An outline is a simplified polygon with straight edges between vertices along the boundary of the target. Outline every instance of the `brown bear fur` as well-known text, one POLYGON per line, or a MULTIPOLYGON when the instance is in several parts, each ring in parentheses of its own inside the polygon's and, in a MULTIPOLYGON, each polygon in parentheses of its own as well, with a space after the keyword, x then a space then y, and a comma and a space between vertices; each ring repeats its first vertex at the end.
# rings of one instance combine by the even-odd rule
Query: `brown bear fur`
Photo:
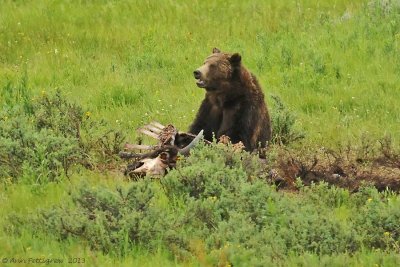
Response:
POLYGON ((190 128, 190 133, 196 134, 203 129, 206 140, 212 141, 213 136, 218 139, 224 135, 229 136, 233 144, 242 141, 247 151, 251 151, 260 147, 265 147, 267 143, 271 138, 271 124, 269 115, 262 90, 255 76, 244 67, 241 62, 241 57, 238 53, 232 54, 222 52, 215 47, 212 54, 205 61, 203 65, 194 71, 194 75, 197 80, 197 86, 206 90, 205 98, 202 103, 195 119, 190 128))

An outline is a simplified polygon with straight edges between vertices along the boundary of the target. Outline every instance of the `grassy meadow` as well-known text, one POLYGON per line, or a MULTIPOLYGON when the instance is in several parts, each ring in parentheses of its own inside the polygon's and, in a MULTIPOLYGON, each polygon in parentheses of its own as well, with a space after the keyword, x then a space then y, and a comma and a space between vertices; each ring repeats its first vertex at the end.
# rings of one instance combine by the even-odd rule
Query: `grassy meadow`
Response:
MULTIPOLYGON (((392 0, 278 1, 236 1, 208 0, 198 1, 144 0, 42 1, 2 0, 0 6, 0 136, 0 164, 7 164, 15 159, 4 156, 11 146, 17 150, 18 144, 13 142, 15 128, 30 129, 38 99, 60 92, 66 100, 82 107, 81 112, 86 119, 94 122, 103 120, 104 125, 88 129, 84 148, 96 150, 88 140, 104 127, 121 131, 128 141, 135 142, 137 127, 154 120, 166 124, 171 123, 185 132, 193 119, 205 93, 196 86, 192 73, 216 46, 223 51, 239 52, 246 67, 257 76, 263 88, 270 111, 274 114, 274 96, 278 96, 296 118, 295 129, 304 133, 305 138, 293 147, 336 146, 342 143, 355 143, 366 136, 373 141, 388 135, 398 149, 400 140, 400 2, 392 0), (29 115, 19 117, 12 112, 22 105, 29 115)), ((344 189, 326 188, 326 184, 306 189, 299 183, 299 194, 274 192, 273 186, 266 185, 261 193, 250 194, 259 183, 249 184, 243 180, 246 175, 258 176, 257 171, 242 166, 239 160, 221 169, 235 178, 231 192, 214 185, 198 194, 197 184, 180 184, 181 173, 196 180, 196 173, 204 171, 203 182, 210 182, 207 177, 221 178, 217 163, 226 164, 219 152, 202 147, 177 171, 172 171, 163 183, 139 181, 137 186, 125 180, 120 171, 106 172, 72 166, 68 175, 59 171, 53 177, 48 168, 59 163, 48 162, 46 145, 57 141, 58 135, 51 130, 32 133, 31 140, 47 139, 43 147, 22 155, 41 155, 33 167, 23 160, 14 170, 0 171, 0 258, 63 258, 65 263, 53 266, 71 266, 66 260, 76 258, 85 259, 85 266, 396 266, 399 261, 399 243, 400 197, 389 192, 379 193, 370 188, 353 195, 344 189), (119 187, 122 191, 137 190, 142 198, 149 187, 149 206, 134 218, 135 204, 127 204, 118 198, 119 187), (76 229, 83 229, 81 235, 59 231, 60 217, 76 229), (95 222, 105 228, 91 228, 90 223, 76 214, 87 215, 87 208, 100 219, 95 222), (106 203, 93 211, 85 205, 88 194, 99 203, 106 203), (128 223, 139 219, 137 235, 124 231, 133 227, 128 223), (231 200, 237 198, 253 204, 246 206, 231 200), (167 221, 163 225, 155 214, 167 221), (188 214, 202 214, 194 219, 188 214), (155 230, 148 230, 147 225, 154 225, 155 230), (247 218, 246 211, 255 209, 247 218), (215 210, 224 210, 216 215, 215 210), (92 239, 97 234, 102 238, 92 239)), ((59 153, 77 153, 78 149, 69 139, 63 141, 68 150, 59 153)), ((15 266, 9 262, 3 262, 5 266, 15 266)))

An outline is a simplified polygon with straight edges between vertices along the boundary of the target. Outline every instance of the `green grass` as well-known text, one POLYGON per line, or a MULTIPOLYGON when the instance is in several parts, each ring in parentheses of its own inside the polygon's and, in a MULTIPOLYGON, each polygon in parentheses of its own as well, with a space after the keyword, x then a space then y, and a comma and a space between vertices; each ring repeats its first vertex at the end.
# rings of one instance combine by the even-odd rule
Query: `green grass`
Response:
POLYGON ((258 76, 269 101, 270 94, 279 95, 298 116, 299 127, 305 128, 309 142, 328 143, 358 138, 360 134, 367 131, 375 136, 390 134, 397 138, 400 132, 399 84, 400 60, 398 56, 400 45, 398 11, 384 15, 378 4, 374 6, 364 1, 260 1, 227 3, 222 1, 83 1, 79 3, 67 1, 3 1, 0 20, 1 88, 9 83, 18 84, 26 71, 29 86, 34 92, 51 91, 58 87, 72 99, 81 102, 97 117, 104 117, 114 124, 116 120, 130 129, 154 119, 186 129, 194 117, 204 92, 196 87, 191 73, 216 46, 226 51, 237 51, 242 53, 246 66, 258 76))
MULTIPOLYGON (((151 0, 95 1, 19 1, 3 0, 0 9, 0 105, 7 103, 7 92, 19 90, 22 96, 28 95, 32 97, 59 89, 70 99, 85 107, 94 120, 104 118, 112 127, 117 125, 125 130, 129 140, 134 141, 136 127, 153 120, 176 125, 180 130, 186 130, 194 117, 204 94, 195 84, 192 73, 211 52, 213 47, 218 47, 224 51, 240 52, 247 67, 259 78, 272 112, 273 108, 271 95, 278 95, 297 117, 296 126, 306 133, 303 145, 333 146, 338 143, 353 142, 365 135, 376 139, 389 134, 397 145, 400 141, 400 13, 397 1, 389 1, 390 10, 378 0, 337 1, 229 1, 215 0, 191 1, 151 0)), ((196 262, 178 262, 162 248, 152 254, 138 247, 127 258, 115 258, 90 249, 75 240, 63 243, 46 236, 36 238, 28 231, 17 237, 0 234, 0 257, 24 257, 41 255, 59 257, 77 256, 84 257, 94 266, 126 265, 155 266, 196 265, 196 262)), ((70 180, 57 184, 39 185, 1 185, 0 228, 6 225, 6 215, 12 212, 22 214, 70 201, 68 191, 74 190, 83 175, 75 174, 70 180)), ((292 256, 287 259, 288 266, 350 265, 357 266, 395 266, 396 254, 367 249, 352 256, 345 254, 319 257, 315 255, 292 256)), ((90 172, 92 184, 103 184, 111 188, 125 181, 90 172)))

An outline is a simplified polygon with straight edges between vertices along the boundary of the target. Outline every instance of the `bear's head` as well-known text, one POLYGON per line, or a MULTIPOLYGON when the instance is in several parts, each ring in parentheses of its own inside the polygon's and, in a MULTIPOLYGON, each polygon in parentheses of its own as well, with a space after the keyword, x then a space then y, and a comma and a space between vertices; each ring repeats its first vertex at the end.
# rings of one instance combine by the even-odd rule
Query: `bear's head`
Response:
POLYGON ((194 77, 197 81, 196 83, 199 88, 204 88, 208 91, 216 91, 223 90, 229 86, 235 78, 239 75, 241 66, 241 56, 237 53, 232 54, 226 53, 221 52, 218 48, 214 48, 211 55, 207 57, 203 65, 194 71, 194 77))

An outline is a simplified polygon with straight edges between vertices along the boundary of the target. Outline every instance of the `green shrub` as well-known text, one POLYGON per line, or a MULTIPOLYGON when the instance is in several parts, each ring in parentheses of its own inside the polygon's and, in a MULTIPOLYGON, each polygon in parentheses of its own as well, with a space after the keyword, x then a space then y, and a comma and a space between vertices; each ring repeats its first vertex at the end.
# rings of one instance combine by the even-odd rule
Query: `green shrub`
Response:
POLYGON ((282 101, 278 96, 272 95, 271 97, 273 100, 273 107, 271 110, 272 134, 272 143, 284 145, 303 139, 306 135, 304 133, 296 129, 295 126, 296 118, 293 113, 286 108, 282 101))
POLYGON ((53 95, 48 95, 44 93, 36 99, 32 99, 28 104, 19 105, 18 100, 23 96, 8 96, 5 107, 0 112, 0 178, 4 181, 14 182, 20 179, 30 183, 39 183, 58 180, 63 174, 68 175, 69 170, 75 165, 80 165, 85 167, 92 168, 116 159, 115 155, 119 152, 124 138, 119 130, 109 129, 104 121, 92 121, 89 113, 85 113, 80 106, 68 102, 59 91, 53 95))
POLYGON ((11 224, 30 225, 38 232, 49 232, 59 239, 77 238, 85 241, 92 249, 123 256, 125 252, 138 245, 152 251, 161 246, 167 249, 177 258, 182 260, 203 255, 208 255, 205 260, 212 265, 220 265, 224 264, 262 266, 279 264, 288 257, 307 255, 335 255, 343 253, 357 253, 366 249, 381 249, 389 252, 398 251, 400 220, 398 196, 386 192, 380 193, 371 187, 364 187, 358 192, 350 195, 347 190, 329 186, 325 183, 302 187, 299 194, 278 192, 274 186, 268 185, 264 179, 253 178, 255 166, 260 163, 249 154, 233 152, 229 146, 214 145, 210 146, 201 146, 193 151, 191 157, 181 160, 176 170, 172 170, 161 180, 143 179, 131 184, 126 188, 118 188, 114 190, 102 187, 93 187, 83 184, 80 190, 73 194, 73 206, 63 205, 39 212, 25 218, 10 217, 11 224))
POLYGON ((154 238, 160 236, 164 230, 170 227, 169 221, 160 220, 160 216, 164 218, 164 211, 154 205, 155 197, 157 190, 157 186, 149 180, 142 180, 133 184, 128 188, 119 188, 113 191, 103 188, 90 187, 84 184, 78 192, 72 194, 73 200, 73 207, 54 207, 48 210, 42 210, 34 216, 35 223, 34 228, 38 231, 45 231, 56 236, 60 240, 64 240, 70 237, 78 237, 86 240, 90 247, 94 249, 117 255, 124 255, 124 251, 137 243, 143 244, 147 249, 157 248, 157 242, 154 238))
POLYGON ((10 110, 3 111, 0 115, 3 119, 0 122, 0 177, 16 182, 19 178, 24 177, 34 183, 39 183, 51 180, 55 180, 60 175, 67 172, 73 163, 82 159, 78 144, 74 138, 70 136, 62 136, 58 134, 50 129, 44 129, 36 130, 32 124, 32 120, 17 107, 10 110))
POLYGON ((242 166, 241 159, 242 154, 236 153, 228 153, 221 148, 215 146, 208 149, 202 149, 194 151, 191 156, 181 163, 179 168, 173 170, 163 179, 163 183, 169 196, 174 194, 183 195, 196 198, 205 199, 209 197, 220 197, 226 191, 234 191, 239 184, 247 180, 247 176, 245 171, 242 166))
POLYGON ((366 200, 366 204, 362 206, 359 212, 355 218, 355 227, 362 237, 363 245, 367 247, 379 248, 385 250, 394 250, 400 253, 400 201, 398 196, 389 192, 384 192, 380 194, 376 192, 376 189, 369 189, 374 193, 366 200))

